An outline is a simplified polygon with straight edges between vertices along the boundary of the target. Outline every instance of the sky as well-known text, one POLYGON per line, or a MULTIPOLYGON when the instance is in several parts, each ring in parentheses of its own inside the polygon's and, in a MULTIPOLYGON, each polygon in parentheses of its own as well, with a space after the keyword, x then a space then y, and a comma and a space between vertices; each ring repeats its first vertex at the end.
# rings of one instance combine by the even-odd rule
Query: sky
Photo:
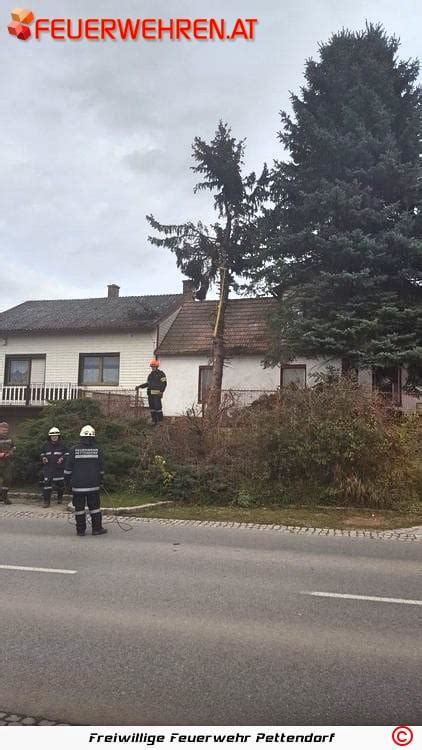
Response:
POLYGON ((318 58, 318 45, 342 28, 363 29, 366 20, 383 23, 387 32, 401 38, 400 57, 406 59, 420 56, 422 6, 418 0, 253 0, 23 0, 37 17, 143 17, 174 17, 259 18, 254 40, 212 41, 55 41, 45 36, 41 41, 19 41, 6 32, 15 0, 0 0, 1 129, 0 152, 0 312, 29 299, 106 297, 108 283, 118 283, 122 295, 180 293, 183 278, 170 251, 149 244, 150 229, 144 217, 151 213, 163 223, 213 219, 212 200, 206 193, 194 194, 195 176, 192 171, 191 145, 196 135, 210 141, 220 118, 229 123, 236 138, 246 138, 245 170, 261 171, 263 163, 284 156, 276 135, 280 128, 279 111, 290 109, 289 92, 300 92, 306 58, 318 58))

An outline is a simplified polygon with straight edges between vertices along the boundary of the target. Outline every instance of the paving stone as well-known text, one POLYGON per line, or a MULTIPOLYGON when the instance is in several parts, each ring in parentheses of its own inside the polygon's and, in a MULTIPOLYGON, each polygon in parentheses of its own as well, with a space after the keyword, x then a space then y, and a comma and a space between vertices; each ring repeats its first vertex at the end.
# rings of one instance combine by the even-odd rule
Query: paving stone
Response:
POLYGON ((25 717, 21 722, 22 725, 32 725, 36 724, 36 719, 32 717, 25 717))
POLYGON ((6 715, 6 717, 5 718, 8 723, 15 722, 19 722, 22 717, 17 715, 11 714, 13 715, 6 715))
POLYGON ((39 726, 51 726, 55 725, 55 722, 44 720, 43 720, 38 723, 39 726))
POLYGON ((0 726, 5 726, 7 725, 6 721, 0 720, 0 726))
POLYGON ((0 712, 0 719, 4 719, 2 718, 6 717, 7 714, 4 712, 0 712))
MULTIPOLYGON (((361 539, 361 538, 387 541, 422 542, 422 527, 384 531, 354 530, 332 529, 327 530, 313 527, 295 526, 286 526, 275 524, 261 524, 241 522, 208 521, 192 520, 147 518, 132 516, 126 522, 132 525, 160 524, 158 525, 195 528, 199 527, 210 528, 252 529, 262 531, 277 531, 281 533, 286 533, 302 535, 319 534, 323 533, 330 537, 345 537, 351 539, 361 539)), ((0 517, 27 518, 60 519, 66 518, 67 513, 52 511, 43 512, 32 510, 13 509, 13 505, 11 510, 0 510, 0 517)), ((116 523, 116 516, 103 515, 105 522, 116 523)))

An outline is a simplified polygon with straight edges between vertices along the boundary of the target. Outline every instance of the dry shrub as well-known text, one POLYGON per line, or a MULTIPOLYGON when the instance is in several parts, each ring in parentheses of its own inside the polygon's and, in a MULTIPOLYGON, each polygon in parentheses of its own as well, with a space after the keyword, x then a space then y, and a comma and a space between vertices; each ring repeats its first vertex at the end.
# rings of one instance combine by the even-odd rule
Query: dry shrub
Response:
POLYGON ((312 389, 284 388, 277 398, 259 408, 244 410, 232 435, 231 455, 239 470, 239 476, 245 476, 258 485, 263 482, 270 489, 276 486, 281 497, 305 501, 334 503, 340 505, 382 507, 386 508, 415 499, 414 471, 408 453, 400 418, 376 395, 359 388, 353 381, 342 379, 338 382, 312 389))
MULTIPOLYGON (((342 379, 336 383, 322 384, 314 389, 298 389, 291 387, 242 409, 223 409, 213 421, 192 412, 153 431, 142 449, 138 478, 142 485, 163 492, 171 497, 198 502, 234 503, 243 506, 262 503, 281 504, 293 502, 386 508, 418 502, 417 469, 409 451, 409 443, 422 437, 421 423, 417 420, 410 425, 377 396, 359 388, 353 381, 342 379), (411 435, 418 429, 418 437, 411 435)), ((422 484, 422 456, 419 466, 422 484)))

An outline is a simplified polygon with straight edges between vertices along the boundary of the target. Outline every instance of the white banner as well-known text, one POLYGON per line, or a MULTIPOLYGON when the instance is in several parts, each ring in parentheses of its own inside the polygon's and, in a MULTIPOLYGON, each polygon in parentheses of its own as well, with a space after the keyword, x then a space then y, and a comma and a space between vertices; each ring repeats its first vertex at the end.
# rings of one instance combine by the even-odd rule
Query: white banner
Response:
POLYGON ((339 726, 230 726, 215 727, 203 726, 171 727, 69 727, 65 726, 47 727, 0 727, 0 747, 5 750, 21 750, 25 748, 45 750, 68 750, 123 746, 142 748, 152 748, 186 750, 190 748, 230 748, 237 747, 273 750, 278 746, 299 747, 333 748, 340 750, 394 750, 398 747, 408 747, 412 750, 422 750, 422 726, 400 726, 387 727, 339 726))

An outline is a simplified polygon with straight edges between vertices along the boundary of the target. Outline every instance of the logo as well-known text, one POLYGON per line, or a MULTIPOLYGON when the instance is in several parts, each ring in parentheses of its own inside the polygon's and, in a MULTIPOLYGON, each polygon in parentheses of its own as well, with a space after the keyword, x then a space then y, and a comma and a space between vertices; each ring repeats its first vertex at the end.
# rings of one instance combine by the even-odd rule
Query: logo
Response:
POLYGON ((12 22, 8 26, 9 34, 25 41, 31 37, 31 31, 28 25, 33 22, 34 18, 32 11, 20 8, 16 8, 11 12, 12 22))
POLYGON ((400 747, 404 747, 412 743, 413 737, 413 733, 410 727, 400 725, 393 730, 392 737, 393 741, 396 745, 400 747))
POLYGON ((8 26, 8 30, 11 35, 25 41, 32 38, 39 42, 44 36, 59 41, 77 41, 81 40, 108 41, 159 41, 166 39, 179 42, 196 40, 207 41, 236 41, 241 39, 250 41, 255 39, 255 28, 259 18, 238 18, 233 21, 228 21, 223 18, 206 17, 196 18, 175 17, 167 18, 106 18, 102 17, 82 18, 36 18, 32 32, 30 26, 34 20, 34 13, 28 9, 16 8, 11 13, 12 20, 8 26))

